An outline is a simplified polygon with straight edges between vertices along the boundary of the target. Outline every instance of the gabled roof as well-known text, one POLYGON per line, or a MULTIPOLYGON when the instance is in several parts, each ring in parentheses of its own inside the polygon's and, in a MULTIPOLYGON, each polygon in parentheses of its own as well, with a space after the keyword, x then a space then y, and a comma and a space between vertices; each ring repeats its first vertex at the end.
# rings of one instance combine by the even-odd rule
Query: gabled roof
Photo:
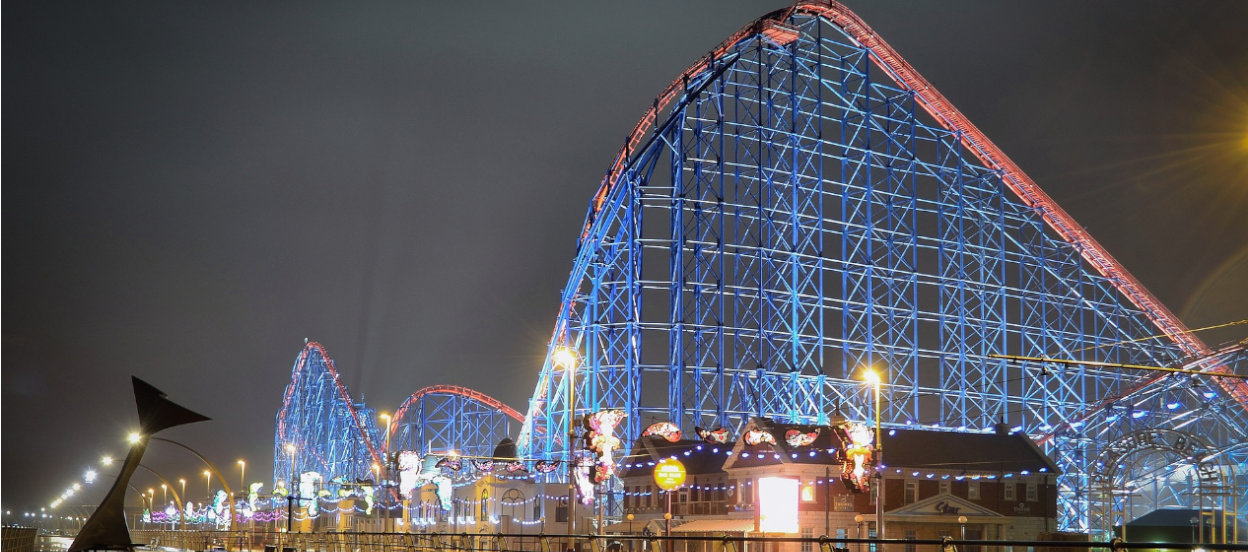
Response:
POLYGON ((768 418, 752 418, 737 437, 733 450, 733 455, 724 466, 728 468, 739 468, 774 465, 780 463, 828 465, 838 465, 837 452, 844 448, 840 430, 832 426, 778 423, 768 418), (816 438, 808 445, 794 446, 788 442, 787 435, 791 430, 803 434, 817 432, 816 438), (751 445, 746 443, 746 435, 751 431, 761 431, 770 435, 776 444, 765 444, 751 445))
POLYGON ((889 429, 882 433, 883 465, 892 467, 930 469, 976 473, 1009 472, 1060 473, 1058 467, 1024 434, 942 432, 926 430, 889 429))
POLYGON ((948 493, 941 493, 887 512, 891 515, 956 515, 1002 517, 1001 514, 967 500, 948 493))
POLYGON ((646 436, 637 440, 634 444, 630 455, 619 459, 619 472, 621 477, 626 477, 643 475, 650 476, 653 472, 655 463, 665 458, 676 457, 684 466, 688 475, 696 475, 722 472, 723 463, 727 457, 725 453, 731 445, 711 445, 697 440, 681 440, 673 443, 657 436, 646 436))

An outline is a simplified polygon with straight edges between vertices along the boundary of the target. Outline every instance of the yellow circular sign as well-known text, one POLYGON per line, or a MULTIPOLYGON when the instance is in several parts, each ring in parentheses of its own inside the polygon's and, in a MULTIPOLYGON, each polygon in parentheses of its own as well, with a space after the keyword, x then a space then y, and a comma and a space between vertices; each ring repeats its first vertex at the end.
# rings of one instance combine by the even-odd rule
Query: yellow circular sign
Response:
POLYGON ((682 463, 674 458, 668 458, 659 462, 654 469, 654 480, 660 488, 666 491, 671 491, 680 488, 686 480, 686 470, 682 463))

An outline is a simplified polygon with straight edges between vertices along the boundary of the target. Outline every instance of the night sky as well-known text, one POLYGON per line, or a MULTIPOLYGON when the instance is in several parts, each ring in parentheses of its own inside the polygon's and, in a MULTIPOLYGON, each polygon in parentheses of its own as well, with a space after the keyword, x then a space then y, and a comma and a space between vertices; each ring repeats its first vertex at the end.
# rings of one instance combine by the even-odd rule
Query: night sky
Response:
MULTIPOLYGON (((685 67, 739 28, 784 2, 380 3, 254 2, 8 2, 3 5, 3 506, 18 511, 46 506, 105 453, 120 458, 135 420, 129 375, 137 375, 214 420, 162 433, 203 452, 237 480, 236 458, 246 458, 248 481, 271 478, 274 420, 295 357, 307 338, 324 343, 351 391, 376 409, 392 411, 410 392, 431 384, 469 385, 524 411, 535 382, 588 201, 627 133, 658 92, 685 67)), ((1054 2, 851 2, 852 7, 1192 328, 1248 317, 1248 2, 1087 1, 1054 2)), ((203 492, 202 467, 185 451, 155 442, 144 463, 203 492)), ((1211 344, 1246 336, 1241 327, 1199 334, 1211 344)), ((80 502, 99 500, 115 473, 108 471, 80 502)), ((135 486, 152 486, 156 480, 140 472, 135 486)))

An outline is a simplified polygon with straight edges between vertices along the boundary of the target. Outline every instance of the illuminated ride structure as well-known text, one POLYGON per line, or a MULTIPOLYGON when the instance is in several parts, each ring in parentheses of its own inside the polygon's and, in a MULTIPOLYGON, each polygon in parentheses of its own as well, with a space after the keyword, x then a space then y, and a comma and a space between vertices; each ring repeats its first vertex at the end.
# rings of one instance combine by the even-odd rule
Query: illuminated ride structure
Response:
MULTIPOLYGON (((388 450, 485 455, 522 420, 516 444, 524 460, 563 460, 584 453, 580 439, 569 442, 567 430, 589 413, 618 408, 628 416, 616 431, 626 445, 653 421, 672 421, 683 429, 724 427, 734 436, 753 416, 793 423, 826 423, 835 413, 859 421, 875 419, 873 392, 862 383, 864 367, 882 372, 882 425, 974 432, 1002 423, 1033 436, 1060 468, 1059 529, 1099 532, 1161 506, 1200 508, 1202 533, 1224 512, 1243 520, 1248 504, 1248 393, 1242 379, 1133 369, 1094 362, 1173 367, 1209 373, 1243 373, 1248 366, 1245 342, 1210 351, 1009 159, 858 17, 834 2, 817 2, 775 12, 748 25, 685 71, 657 97, 627 139, 591 200, 543 366, 525 417, 473 390, 445 386, 422 389, 407 399, 385 431, 368 408, 351 398, 321 345, 309 343, 298 357, 276 421, 274 479, 315 470, 327 485, 367 478, 388 450), (1041 357, 1069 362, 1010 361, 993 355, 1041 357), (555 363, 564 347, 576 352, 575 363, 555 363)), ((567 473, 560 470, 540 476, 554 481, 567 473)))
POLYGON ((860 370, 870 366, 884 373, 882 422, 885 426, 977 431, 1002 422, 1034 436, 1060 467, 1060 529, 1100 531, 1155 507, 1180 505, 1245 514, 1248 397, 1243 380, 1091 365, 1013 362, 992 355, 1015 355, 1242 373, 1246 358, 1244 343, 1212 352, 986 137, 857 16, 835 2, 814 2, 771 13, 736 33, 677 77, 639 120, 591 200, 539 379, 518 442, 522 456, 567 459, 569 417, 611 408, 629 414, 618 434, 633 437, 653 421, 671 420, 688 432, 694 427, 739 429, 752 416, 802 423, 826 422, 832 413, 867 421, 875 416, 860 370), (560 366, 553 355, 564 346, 576 352, 576 365, 560 366), (1206 442, 1196 449, 1166 446, 1186 435, 1206 442))
POLYGON ((320 343, 308 342, 297 356, 276 422, 273 481, 291 482, 293 474, 316 473, 329 496, 337 496, 339 488, 387 476, 377 472, 396 453, 404 450, 440 454, 456 451, 465 455, 489 455, 500 440, 517 432, 521 415, 513 409, 482 393, 456 386, 435 386, 419 390, 407 398, 395 413, 390 423, 390 436, 378 423, 377 412, 350 396, 347 387, 341 382, 333 361, 320 343))

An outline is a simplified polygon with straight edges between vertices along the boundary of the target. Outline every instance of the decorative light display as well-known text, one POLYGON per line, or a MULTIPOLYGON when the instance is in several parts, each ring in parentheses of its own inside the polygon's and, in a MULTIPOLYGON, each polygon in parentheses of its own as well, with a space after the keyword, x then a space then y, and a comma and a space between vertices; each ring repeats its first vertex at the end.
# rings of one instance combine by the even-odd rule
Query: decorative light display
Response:
POLYGON ((816 427, 813 431, 805 432, 795 429, 790 429, 785 432, 785 439, 787 444, 791 447, 805 447, 813 444, 818 437, 821 430, 816 427))
MULTIPOLYGON (((322 477, 318 472, 312 471, 301 473, 299 480, 299 492, 301 497, 313 497, 317 496, 316 489, 318 484, 322 481, 322 477)), ((317 514, 317 504, 319 501, 313 500, 309 502, 308 509, 309 515, 314 516, 317 514)))
POLYGON ((855 493, 861 493, 869 487, 869 474, 866 466, 873 460, 871 446, 875 438, 870 429, 865 424, 855 423, 848 426, 847 434, 850 443, 845 450, 845 456, 842 466, 842 479, 848 488, 855 493))
POLYGON ((419 476, 421 472, 422 464, 422 459, 417 451, 404 450, 399 452, 397 458, 399 473, 399 486, 400 492, 406 499, 411 499, 415 490, 419 487, 420 483, 419 476))
POLYGON ((583 457, 578 459, 573 472, 573 476, 581 503, 587 506, 592 505, 594 500, 594 481, 591 472, 596 462, 591 458, 583 457))
POLYGON ((653 423, 643 431, 642 436, 659 436, 670 442, 674 443, 680 441, 682 435, 681 431, 677 425, 668 421, 653 423))
MULTIPOLYGON (((509 473, 527 474, 528 470, 526 468, 524 463, 520 461, 507 462, 504 469, 509 473)), ((541 466, 541 462, 539 462, 537 467, 540 472, 541 466)))
POLYGON ((601 483, 611 478, 615 473, 615 461, 612 453, 622 445, 620 439, 614 436, 615 429, 626 416, 622 410, 605 410, 586 415, 585 424, 589 430, 585 437, 589 449, 599 454, 597 464, 593 472, 593 479, 595 483, 601 483))
POLYGON ((494 461, 491 459, 472 459, 472 464, 475 470, 484 473, 489 473, 493 472, 495 465, 494 461))
POLYGON ((558 467, 558 463, 554 461, 548 460, 540 460, 536 462, 534 467, 536 471, 543 474, 548 473, 555 471, 558 467))
POLYGON ((746 445, 755 446, 766 444, 775 445, 776 443, 774 436, 769 432, 761 430, 753 429, 746 432, 744 438, 746 445))
POLYGON ((720 427, 713 430, 709 430, 695 426, 695 433, 706 442, 712 444, 724 444, 728 442, 729 436, 728 430, 724 427, 720 427))
POLYGON ((263 486, 262 482, 251 483, 249 488, 248 501, 251 510, 253 511, 257 510, 257 506, 259 498, 259 492, 263 486))
POLYGON ((440 501, 443 510, 449 511, 452 506, 453 490, 451 478, 444 475, 439 475, 431 479, 436 486, 436 493, 440 501))

